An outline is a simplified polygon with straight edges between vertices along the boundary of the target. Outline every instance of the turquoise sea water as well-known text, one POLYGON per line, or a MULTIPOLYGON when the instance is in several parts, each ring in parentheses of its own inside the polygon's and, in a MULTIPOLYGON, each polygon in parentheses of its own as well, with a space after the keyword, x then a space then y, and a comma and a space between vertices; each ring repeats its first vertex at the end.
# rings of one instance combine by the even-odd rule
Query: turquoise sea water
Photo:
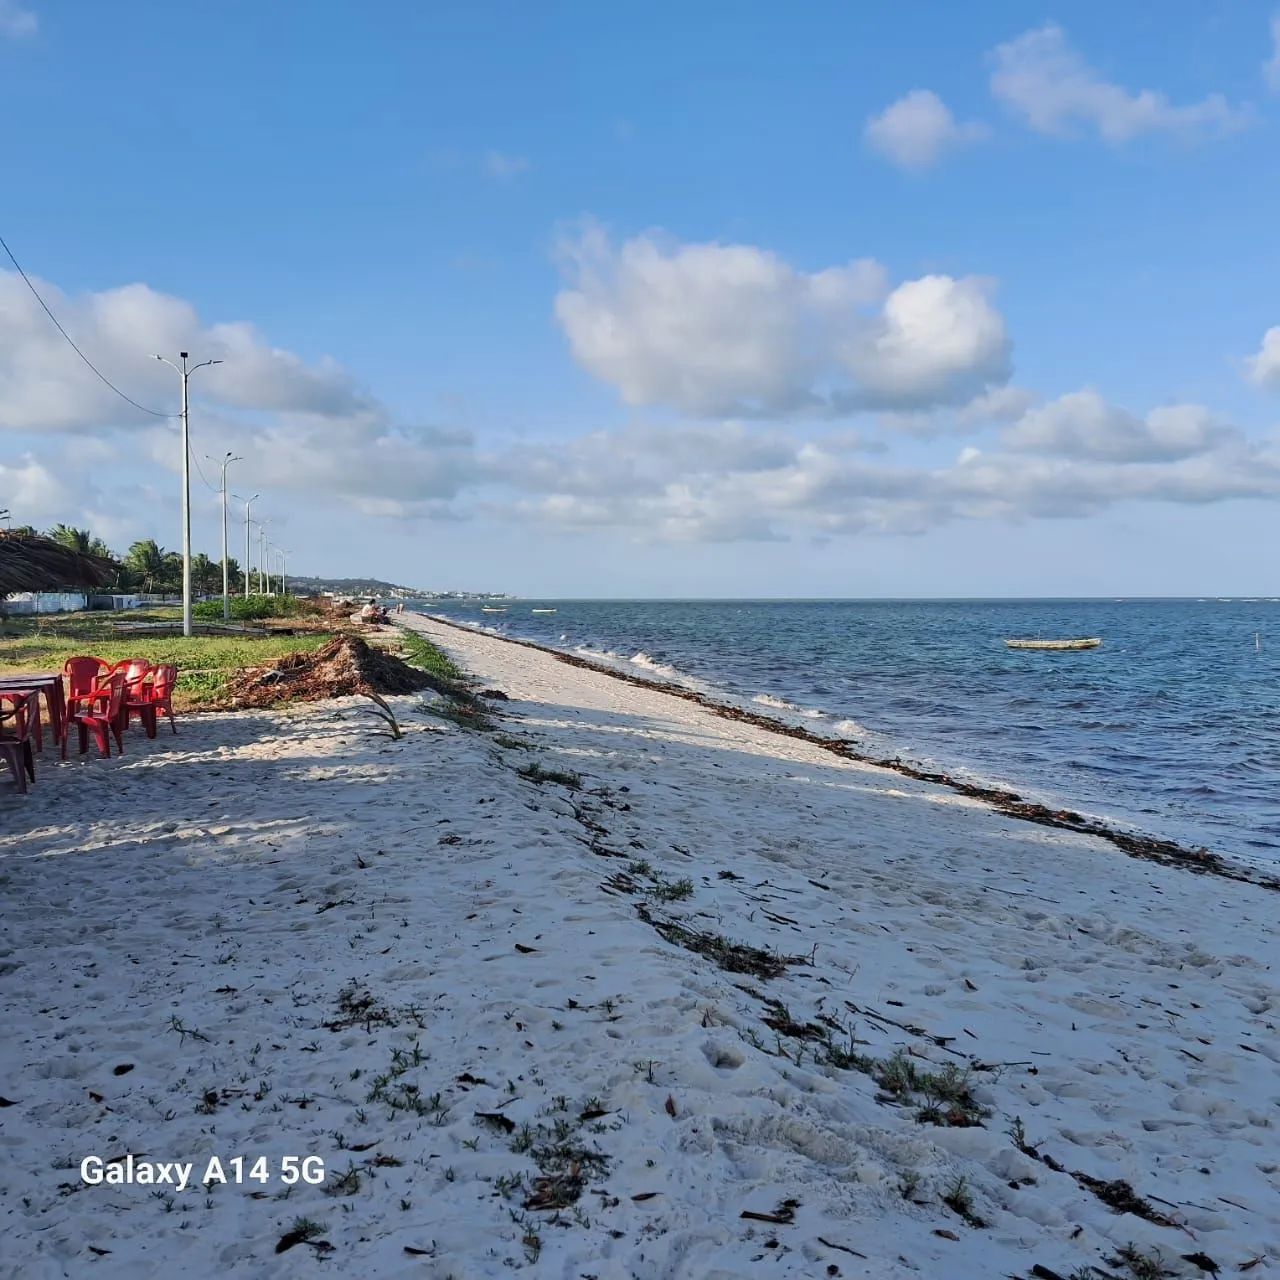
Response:
POLYGON ((632 672, 693 684, 709 693, 807 724, 817 732, 854 738, 863 749, 1009 785, 1030 798, 1061 803, 1155 834, 1255 861, 1280 863, 1280 599, 1203 600, 871 601, 507 601, 504 613, 483 613, 478 602, 424 602, 422 611, 597 657, 632 672), (1008 650, 1002 640, 1017 637, 1102 636, 1098 650, 1062 653, 1008 650))

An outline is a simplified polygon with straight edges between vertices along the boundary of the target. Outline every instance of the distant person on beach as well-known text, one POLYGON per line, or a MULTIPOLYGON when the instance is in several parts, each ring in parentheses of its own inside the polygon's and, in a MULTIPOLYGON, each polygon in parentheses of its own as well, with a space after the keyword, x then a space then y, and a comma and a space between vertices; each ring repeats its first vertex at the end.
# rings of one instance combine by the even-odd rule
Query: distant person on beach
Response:
POLYGON ((397 602, 396 613, 401 615, 404 611, 404 601, 397 602))

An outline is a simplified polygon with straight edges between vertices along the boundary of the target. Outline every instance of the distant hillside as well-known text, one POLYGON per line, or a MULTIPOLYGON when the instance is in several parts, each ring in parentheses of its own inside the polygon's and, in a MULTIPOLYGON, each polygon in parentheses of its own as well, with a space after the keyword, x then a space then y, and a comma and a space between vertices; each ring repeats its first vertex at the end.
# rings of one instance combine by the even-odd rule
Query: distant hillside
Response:
POLYGON ((439 599, 486 599, 507 598, 501 593, 489 593, 454 590, 436 591, 402 585, 371 578, 332 578, 291 576, 288 581, 289 589, 298 595, 317 595, 327 593, 350 597, 372 597, 439 599))
POLYGON ((425 594, 418 589, 372 578, 331 578, 290 576, 288 583, 290 590, 298 594, 321 594, 327 592, 337 595, 354 596, 396 596, 414 597, 425 594))

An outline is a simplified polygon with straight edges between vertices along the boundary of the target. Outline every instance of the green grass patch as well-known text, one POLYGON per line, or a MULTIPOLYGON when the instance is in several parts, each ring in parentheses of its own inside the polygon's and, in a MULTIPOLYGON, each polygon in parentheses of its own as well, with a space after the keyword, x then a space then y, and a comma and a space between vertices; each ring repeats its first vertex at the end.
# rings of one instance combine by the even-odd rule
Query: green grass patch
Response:
POLYGON ((402 655, 409 664, 425 671, 443 681, 461 684, 465 678, 464 672, 451 661, 446 654, 417 632, 404 630, 401 637, 402 655))
MULTIPOLYGON (((180 677, 175 694, 175 709, 194 709, 218 701, 229 676, 237 669, 267 664, 291 652, 317 650, 333 638, 329 633, 308 633, 284 636, 242 635, 191 636, 171 635, 118 635, 109 623, 122 615, 97 612, 48 617, 11 619, 0 632, 0 675, 35 671, 60 671, 68 657, 91 655, 110 663, 136 657, 155 663, 177 663, 180 677)), ((129 622, 171 621, 179 616, 176 610, 131 611, 125 616, 129 622)))

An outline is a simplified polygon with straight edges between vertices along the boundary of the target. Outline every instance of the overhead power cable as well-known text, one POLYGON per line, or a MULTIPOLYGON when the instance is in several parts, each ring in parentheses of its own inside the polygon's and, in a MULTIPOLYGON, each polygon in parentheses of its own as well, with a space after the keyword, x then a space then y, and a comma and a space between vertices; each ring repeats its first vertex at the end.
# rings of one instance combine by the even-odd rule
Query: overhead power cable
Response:
POLYGON ((213 485, 208 479, 200 465, 198 455, 192 454, 191 458, 201 479, 209 490, 214 493, 220 493, 221 491, 218 487, 213 485))
POLYGON ((49 307, 21 266, 6 242, 0 236, 0 243, 12 264, 35 298, 59 332, 87 367, 94 373, 99 380, 124 401, 143 412, 158 418, 171 419, 181 415, 160 412, 141 404, 122 391, 95 366, 70 336, 49 307))

